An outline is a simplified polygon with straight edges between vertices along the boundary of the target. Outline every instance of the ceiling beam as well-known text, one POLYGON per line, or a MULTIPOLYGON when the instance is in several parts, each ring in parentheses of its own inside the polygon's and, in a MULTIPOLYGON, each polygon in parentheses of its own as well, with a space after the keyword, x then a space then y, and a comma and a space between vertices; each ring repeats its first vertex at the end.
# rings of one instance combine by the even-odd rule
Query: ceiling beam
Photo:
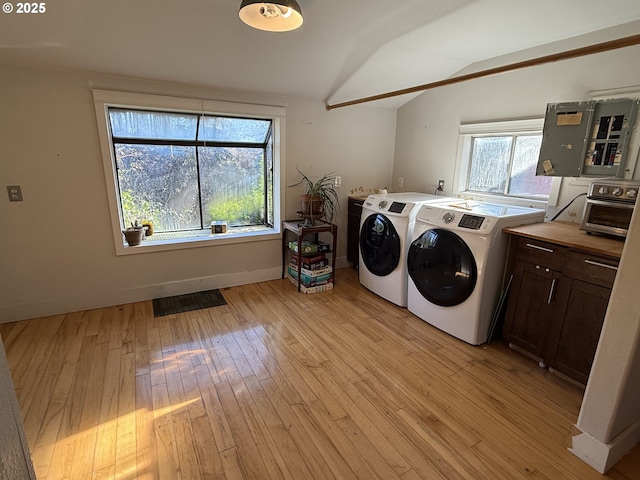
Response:
POLYGON ((631 36, 570 50, 564 52, 553 54, 489 69, 421 85, 340 103, 332 104, 326 104, 325 108, 329 111, 333 109, 365 103, 423 91, 485 77, 539 65, 595 54, 640 44, 640 34, 631 36))

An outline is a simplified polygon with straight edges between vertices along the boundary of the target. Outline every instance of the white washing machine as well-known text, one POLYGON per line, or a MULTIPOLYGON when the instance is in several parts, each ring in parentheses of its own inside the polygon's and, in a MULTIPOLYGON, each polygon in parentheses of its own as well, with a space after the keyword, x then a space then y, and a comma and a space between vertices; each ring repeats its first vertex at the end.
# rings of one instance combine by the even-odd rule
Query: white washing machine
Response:
POLYGON ((409 311, 428 323, 472 345, 480 345, 487 341, 495 308, 500 296, 507 251, 508 235, 502 232, 502 228, 544 221, 545 210, 509 206, 480 202, 458 201, 424 205, 419 208, 407 256, 408 284, 407 306, 409 311))
POLYGON ((360 227, 359 246, 359 278, 362 285, 373 292, 391 302, 403 307, 407 306, 407 281, 406 258, 407 246, 410 241, 417 211, 420 205, 432 202, 442 202, 446 197, 410 192, 403 193, 381 194, 369 195, 363 204, 360 227))

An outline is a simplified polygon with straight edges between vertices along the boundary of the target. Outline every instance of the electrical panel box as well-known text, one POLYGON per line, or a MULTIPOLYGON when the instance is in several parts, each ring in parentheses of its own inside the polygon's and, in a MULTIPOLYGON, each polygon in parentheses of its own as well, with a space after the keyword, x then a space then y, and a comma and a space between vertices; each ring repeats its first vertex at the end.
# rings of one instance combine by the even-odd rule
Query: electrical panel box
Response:
POLYGON ((620 178, 624 177, 624 170, 626 166, 631 135, 637 114, 638 100, 621 99, 596 103, 593 116, 591 129, 589 133, 587 151, 582 171, 582 175, 599 176, 609 176, 620 178))
POLYGON ((637 116, 638 100, 626 98, 603 101, 592 101, 549 104, 545 118, 542 141, 536 175, 570 177, 589 176, 623 178, 625 171, 631 134, 637 116))

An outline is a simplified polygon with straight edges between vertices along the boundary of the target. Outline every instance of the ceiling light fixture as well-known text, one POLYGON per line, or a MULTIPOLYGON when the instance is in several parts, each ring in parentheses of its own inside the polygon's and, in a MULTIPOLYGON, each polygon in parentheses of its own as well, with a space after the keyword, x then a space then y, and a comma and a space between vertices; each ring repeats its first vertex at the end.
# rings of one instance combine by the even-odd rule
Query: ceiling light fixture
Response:
POLYGON ((276 32, 281 32, 293 30, 298 28, 303 24, 303 19, 299 5, 295 0, 280 0, 276 3, 268 3, 250 0, 243 0, 240 7, 239 14, 240 19, 249 26, 260 30, 276 32))

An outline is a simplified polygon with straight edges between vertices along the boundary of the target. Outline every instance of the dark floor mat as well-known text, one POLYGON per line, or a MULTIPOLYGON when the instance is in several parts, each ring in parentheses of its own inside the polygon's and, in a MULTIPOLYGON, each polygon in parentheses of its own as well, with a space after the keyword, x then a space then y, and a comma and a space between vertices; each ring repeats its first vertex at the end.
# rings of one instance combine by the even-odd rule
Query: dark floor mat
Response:
POLYGON ((226 301, 219 290, 212 290, 161 298, 153 299, 154 317, 158 317, 173 314, 185 312, 217 306, 225 305, 226 301))

